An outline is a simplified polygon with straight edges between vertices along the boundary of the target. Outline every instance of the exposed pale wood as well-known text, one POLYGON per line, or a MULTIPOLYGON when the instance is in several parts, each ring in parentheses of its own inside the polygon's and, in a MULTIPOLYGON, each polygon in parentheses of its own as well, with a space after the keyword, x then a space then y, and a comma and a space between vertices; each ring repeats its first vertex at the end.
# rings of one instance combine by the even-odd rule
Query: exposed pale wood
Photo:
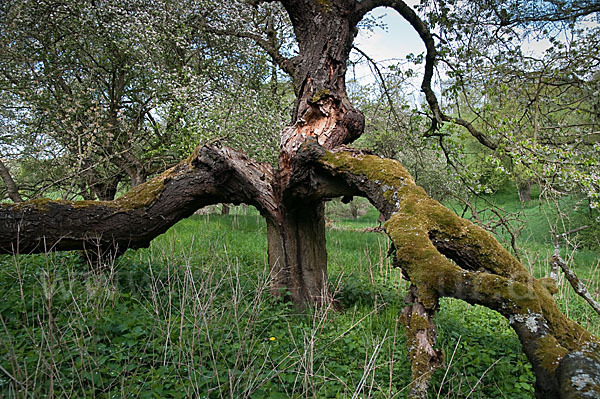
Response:
POLYGON ((443 358, 442 352, 434 348, 436 340, 436 328, 433 321, 435 311, 430 309, 426 309, 424 305, 418 301, 416 293, 418 287, 411 285, 409 292, 405 300, 408 304, 402 311, 401 320, 405 328, 407 337, 407 344, 412 371, 411 384, 409 394, 410 399, 426 399, 428 395, 431 379, 435 370, 441 366, 443 358))

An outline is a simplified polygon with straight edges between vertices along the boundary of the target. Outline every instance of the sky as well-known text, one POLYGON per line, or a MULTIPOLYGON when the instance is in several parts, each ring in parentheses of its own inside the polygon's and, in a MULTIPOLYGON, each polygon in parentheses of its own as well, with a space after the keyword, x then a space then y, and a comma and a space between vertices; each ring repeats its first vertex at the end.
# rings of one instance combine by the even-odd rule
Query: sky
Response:
POLYGON ((403 60, 410 53, 418 54, 425 51, 425 47, 423 43, 416 32, 408 22, 394 10, 389 8, 378 8, 369 14, 378 18, 382 17, 381 21, 386 25, 385 29, 377 28, 372 32, 361 30, 355 41, 355 46, 359 48, 376 61, 403 60))
MULTIPOLYGON (((379 8, 370 13, 385 25, 384 29, 377 27, 373 31, 361 30, 355 41, 356 46, 379 64, 380 68, 406 61, 406 56, 411 53, 417 55, 425 52, 425 46, 416 32, 407 21, 394 10, 390 8, 379 8)), ((366 62, 352 70, 350 68, 345 79, 350 80, 355 78, 359 83, 364 84, 374 83, 376 79, 371 69, 366 62)), ((524 41, 522 47, 525 52, 534 56, 541 57, 550 44, 549 39, 524 41)), ((422 74, 418 73, 411 81, 416 93, 415 100, 418 96, 422 74)), ((420 0, 410 0, 406 3, 411 6, 418 4, 420 0)), ((421 73, 422 65, 415 70, 421 73)), ((355 51, 353 59, 358 57, 355 51)))
MULTIPOLYGON (((417 55, 425 52, 425 46, 416 32, 407 21, 394 10, 390 8, 379 8, 368 14, 377 18, 379 22, 385 24, 384 28, 377 27, 372 31, 360 30, 354 44, 358 48, 364 52, 372 59, 376 61, 381 69, 392 64, 406 63, 406 58, 410 53, 417 55)), ((349 69, 346 76, 347 81, 355 78, 361 84, 375 83, 376 79, 368 63, 362 63, 354 69, 349 69)), ((419 94, 421 75, 414 77, 412 83, 415 87, 415 91, 419 94)), ((415 0, 406 2, 410 5, 418 4, 415 0)), ((354 52, 353 59, 359 58, 358 54, 354 52)))

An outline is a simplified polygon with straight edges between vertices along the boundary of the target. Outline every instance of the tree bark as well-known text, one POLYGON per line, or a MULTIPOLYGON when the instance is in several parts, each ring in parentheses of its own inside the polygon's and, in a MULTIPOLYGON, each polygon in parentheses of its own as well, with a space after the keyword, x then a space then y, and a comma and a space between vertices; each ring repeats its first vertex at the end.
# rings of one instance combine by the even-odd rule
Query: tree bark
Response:
POLYGON ((161 234, 178 221, 204 206, 221 202, 246 203, 254 205, 266 216, 274 215, 277 207, 271 186, 273 175, 271 166, 254 162, 242 154, 227 148, 220 149, 206 146, 196 150, 188 159, 151 180, 138 186, 114 201, 71 201, 42 199, 15 204, 0 204, 0 253, 31 253, 55 250, 75 250, 99 247, 124 249, 147 247, 152 239, 161 234))
MULTIPOLYGON (((423 90, 434 114, 434 124, 453 119, 442 114, 431 86, 436 53, 432 34, 411 8, 400 0, 280 0, 291 18, 299 49, 299 56, 287 60, 263 40, 257 39, 280 66, 291 74, 297 97, 289 126, 282 131, 278 169, 258 163, 231 149, 206 146, 198 149, 186 160, 114 201, 80 202, 40 200, 19 204, 0 204, 0 253, 84 249, 91 244, 118 250, 143 247, 179 220, 206 205, 218 203, 245 203, 255 205, 267 221, 268 249, 273 291, 278 294, 285 289, 297 304, 328 303, 332 300, 327 283, 323 201, 338 196, 365 195, 387 220, 385 228, 393 243, 395 263, 411 282, 411 305, 403 312, 409 338, 418 344, 413 362, 414 395, 424 396, 428 382, 421 378, 435 368, 439 359, 434 348, 435 332, 431 321, 440 297, 449 296, 494 309, 506 317, 517 334, 536 375, 536 396, 545 398, 582 397, 581 392, 600 392, 600 340, 567 318, 558 309, 551 296, 556 289, 548 279, 536 279, 489 234, 467 221, 460 218, 427 196, 398 162, 385 160, 363 151, 345 149, 343 145, 357 139, 364 130, 364 117, 348 101, 345 85, 346 67, 358 21, 375 6, 391 6, 406 18, 425 42, 427 50, 423 90)), ((468 124, 467 128, 484 146, 495 147, 468 124)))
POLYGON ((324 207, 323 203, 306 203, 294 208, 283 208, 277 218, 267 220, 268 254, 271 279, 271 289, 274 295, 289 295, 293 302, 301 306, 310 305, 328 305, 332 300, 327 281, 327 259, 325 235, 324 207))
POLYGON ((405 328, 407 339, 407 344, 412 371, 409 395, 411 399, 427 399, 431 380, 434 370, 441 366, 443 358, 442 351, 434 349, 436 338, 436 328, 433 322, 434 309, 426 309, 424 305, 418 301, 418 289, 415 285, 411 285, 409 292, 405 300, 408 305, 402 311, 400 319, 405 328))
POLYGON ((364 116, 352 106, 346 94, 345 77, 348 60, 359 19, 351 17, 355 6, 354 2, 342 1, 317 1, 311 0, 291 1, 281 1, 291 18, 300 51, 299 55, 292 60, 293 67, 291 71, 296 95, 295 105, 292 114, 292 124, 282 132, 280 161, 281 187, 285 187, 291 168, 291 162, 300 145, 309 137, 315 137, 321 146, 330 149, 351 142, 360 136, 364 129, 364 116))
MULTIPOLYGON (((313 141, 303 145, 298 157, 308 163, 311 157, 321 181, 337 182, 340 178, 351 188, 361 193, 388 218, 385 228, 394 245, 395 263, 414 286, 415 301, 424 307, 424 312, 436 312, 440 297, 454 297, 495 310, 507 318, 520 339, 523 350, 530 361, 536 376, 535 390, 537 398, 584 398, 587 392, 600 392, 600 340, 560 312, 551 296, 558 291, 551 278, 536 279, 486 231, 457 215, 426 195, 425 191, 416 185, 408 173, 399 163, 356 151, 326 151, 313 141), (329 180, 323 178, 323 174, 329 174, 329 180)), ((424 369, 414 370, 420 364, 413 364, 413 377, 423 375, 424 369)), ((431 370, 435 367, 434 357, 430 359, 431 370)))
POLYGON ((531 199, 531 192, 532 182, 528 180, 526 180, 518 183, 519 197, 521 202, 525 203, 530 201, 531 199))
POLYGON ((322 199, 300 204, 290 191, 290 179, 299 147, 309 137, 314 137, 320 145, 330 149, 357 139, 364 130, 364 116, 353 108, 346 94, 345 75, 349 55, 359 19, 350 17, 355 7, 354 1, 338 1, 290 0, 282 2, 291 19, 299 48, 299 55, 290 60, 286 60, 284 67, 292 76, 296 97, 291 124, 282 131, 280 145, 281 149, 275 181, 275 193, 279 203, 277 216, 267 220, 269 256, 274 293, 286 288, 296 304, 328 304, 332 299, 327 282, 327 258, 325 244, 325 223, 322 199))

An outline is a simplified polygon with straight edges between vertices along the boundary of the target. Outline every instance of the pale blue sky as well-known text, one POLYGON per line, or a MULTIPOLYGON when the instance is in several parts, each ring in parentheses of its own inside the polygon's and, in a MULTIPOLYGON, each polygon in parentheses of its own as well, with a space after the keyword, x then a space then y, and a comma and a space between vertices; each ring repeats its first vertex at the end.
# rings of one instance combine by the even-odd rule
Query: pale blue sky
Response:
MULTIPOLYGON (((385 73, 385 66, 402 63, 406 63, 406 56, 411 53, 416 55, 425 52, 425 46, 416 32, 407 21, 394 10, 390 8, 379 8, 370 13, 376 17, 382 17, 381 21, 385 24, 385 29, 376 28, 372 31, 360 31, 355 41, 355 45, 379 64, 380 69, 385 73)), ((375 78, 370 67, 366 62, 349 71, 346 77, 349 81, 355 77, 361 84, 375 83, 375 78)), ((421 77, 419 73, 411 81, 415 89, 413 93, 418 95, 421 77)), ((408 1, 409 6, 419 2, 414 1, 408 1)))
POLYGON ((368 54, 372 58, 378 61, 393 59, 404 59, 409 53, 413 53, 417 54, 425 51, 425 47, 423 43, 416 32, 408 22, 394 10, 389 8, 379 8, 370 13, 376 17, 383 17, 382 21, 387 25, 385 31, 381 28, 377 28, 372 32, 361 31, 355 41, 355 45, 368 54))
MULTIPOLYGON (((381 17, 381 21, 386 25, 385 29, 376 28, 372 31, 361 31, 355 41, 355 46, 359 48, 371 58, 377 61, 385 74, 384 67, 393 64, 406 63, 406 56, 411 53, 416 54, 424 53, 425 47, 418 35, 408 22, 394 10, 390 8, 379 8, 370 13, 376 17, 381 17)), ((349 70, 346 78, 350 80, 355 77, 362 84, 367 84, 375 82, 375 78, 369 65, 365 63, 353 69, 349 70)), ((530 55, 541 57, 550 44, 547 38, 542 40, 525 40, 522 44, 523 50, 530 55)), ((420 92, 421 69, 422 65, 414 69, 419 73, 411 81, 416 93, 420 92)), ((420 0, 408 0, 407 4, 411 6, 418 4, 420 0)))

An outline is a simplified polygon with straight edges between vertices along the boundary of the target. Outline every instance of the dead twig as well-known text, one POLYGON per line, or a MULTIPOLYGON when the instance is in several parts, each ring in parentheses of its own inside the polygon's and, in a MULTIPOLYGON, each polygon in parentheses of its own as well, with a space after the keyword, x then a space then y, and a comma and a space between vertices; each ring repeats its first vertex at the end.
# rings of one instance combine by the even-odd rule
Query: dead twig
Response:
POLYGON ((600 315, 600 305, 591 295, 585 286, 566 262, 560 255, 559 240, 569 235, 589 227, 586 225, 558 235, 554 235, 554 253, 551 262, 551 276, 556 282, 558 279, 558 268, 562 269, 567 279, 577 294, 583 298, 594 310, 598 314, 600 315))

